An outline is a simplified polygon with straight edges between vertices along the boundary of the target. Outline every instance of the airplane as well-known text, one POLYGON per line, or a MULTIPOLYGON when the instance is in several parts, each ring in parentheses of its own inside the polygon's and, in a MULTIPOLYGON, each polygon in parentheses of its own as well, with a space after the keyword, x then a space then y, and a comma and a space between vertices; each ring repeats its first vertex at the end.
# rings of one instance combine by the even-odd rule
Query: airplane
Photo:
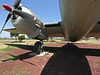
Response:
POLYGON ((66 37, 69 41, 74 42, 78 41, 79 40, 83 38, 81 37, 87 37, 85 36, 92 37, 99 37, 100 35, 100 4, 100 0, 59 0, 59 4, 61 16, 61 22, 49 23, 44 23, 31 11, 27 8, 21 4, 20 5, 21 0, 15 0, 15 1, 12 8, 9 6, 5 4, 2 5, 4 6, 0 6, 1 9, 9 11, 9 13, 6 20, 0 33, 4 30, 9 32, 16 33, 26 34, 29 38, 41 40, 34 44, 34 49, 35 49, 37 53, 41 53, 43 50, 43 40, 49 39, 47 38, 49 37, 66 37), (8 29, 4 29, 4 28, 6 24, 11 17, 11 20, 12 24, 15 28, 8 29))

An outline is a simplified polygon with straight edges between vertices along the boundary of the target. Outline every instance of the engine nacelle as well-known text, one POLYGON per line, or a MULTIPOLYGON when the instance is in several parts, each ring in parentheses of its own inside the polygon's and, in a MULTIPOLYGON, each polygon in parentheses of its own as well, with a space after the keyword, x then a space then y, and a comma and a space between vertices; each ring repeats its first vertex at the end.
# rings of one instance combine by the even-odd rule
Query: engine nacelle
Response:
POLYGON ((33 13, 28 9, 25 7, 21 5, 20 5, 18 9, 19 9, 35 17, 33 18, 31 18, 27 17, 30 19, 26 19, 21 17, 17 15, 16 14, 12 15, 11 20, 12 23, 15 28, 21 32, 21 33, 26 34, 30 37, 28 38, 39 38, 40 37, 42 39, 47 39, 47 35, 46 37, 45 33, 41 32, 41 27, 43 31, 43 22, 33 13))

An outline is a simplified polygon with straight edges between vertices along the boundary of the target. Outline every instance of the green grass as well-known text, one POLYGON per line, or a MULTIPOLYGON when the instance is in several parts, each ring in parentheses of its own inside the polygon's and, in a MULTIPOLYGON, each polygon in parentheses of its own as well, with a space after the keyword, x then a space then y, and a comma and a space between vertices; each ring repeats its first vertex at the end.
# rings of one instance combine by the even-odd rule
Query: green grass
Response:
POLYGON ((6 70, 9 71, 11 71, 11 69, 6 70))
POLYGON ((45 55, 49 55, 49 52, 46 52, 45 55))
POLYGON ((17 48, 13 46, 9 46, 6 48, 0 49, 0 51, 8 51, 16 49, 17 48))
POLYGON ((0 61, 4 61, 11 62, 18 59, 18 58, 17 54, 12 54, 14 55, 9 55, 4 57, 0 59, 0 61))

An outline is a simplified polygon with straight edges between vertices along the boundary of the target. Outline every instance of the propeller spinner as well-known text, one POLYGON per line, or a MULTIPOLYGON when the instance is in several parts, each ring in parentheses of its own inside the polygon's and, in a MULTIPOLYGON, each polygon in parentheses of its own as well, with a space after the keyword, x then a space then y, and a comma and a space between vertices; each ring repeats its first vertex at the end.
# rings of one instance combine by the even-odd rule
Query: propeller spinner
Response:
POLYGON ((3 6, 7 11, 11 12, 12 10, 12 9, 9 5, 5 4, 3 4, 3 6))

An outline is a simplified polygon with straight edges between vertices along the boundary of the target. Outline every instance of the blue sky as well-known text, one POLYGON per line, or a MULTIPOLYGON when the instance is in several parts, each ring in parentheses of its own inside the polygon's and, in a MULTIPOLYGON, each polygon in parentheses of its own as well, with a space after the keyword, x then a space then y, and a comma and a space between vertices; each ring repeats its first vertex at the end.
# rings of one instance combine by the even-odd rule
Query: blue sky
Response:
MULTIPOLYGON (((22 0, 21 3, 22 4, 28 8, 34 13, 45 23, 51 22, 51 18, 52 18, 52 22, 56 22, 61 21, 61 19, 59 7, 59 0, 22 0)), ((8 11, 0 10, 0 29, 1 29, 4 23, 8 13, 10 13, 8 11)), ((12 7, 12 3, 13 4, 15 0, 1 0, 0 2, 0 6, 4 5, 2 4, 7 4, 12 7)), ((9 33, 8 32, 4 32, 4 30, 1 35, 0 33, 0 38, 3 37, 9 37, 9 33)), ((9 21, 6 25, 5 29, 12 28, 13 27, 11 23, 11 20, 9 20, 9 21)))

